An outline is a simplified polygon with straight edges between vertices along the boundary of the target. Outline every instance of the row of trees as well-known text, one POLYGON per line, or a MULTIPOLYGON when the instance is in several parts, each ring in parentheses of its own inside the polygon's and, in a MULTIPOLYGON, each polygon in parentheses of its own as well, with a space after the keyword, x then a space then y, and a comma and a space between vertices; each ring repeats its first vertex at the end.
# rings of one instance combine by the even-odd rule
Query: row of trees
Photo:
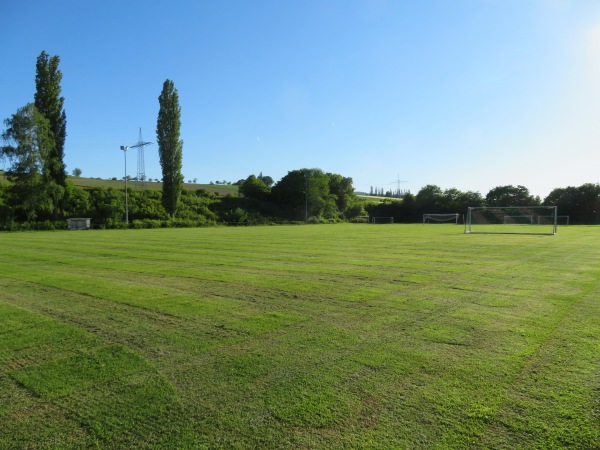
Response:
MULTIPOLYGON (((0 148, 0 159, 9 163, 6 176, 10 183, 3 198, 5 203, 0 206, 10 209, 16 220, 32 222, 50 216, 53 221, 65 216, 67 206, 71 199, 73 187, 68 185, 64 154, 67 121, 61 89, 62 73, 59 68, 60 60, 59 56, 50 56, 44 50, 37 58, 34 101, 26 105, 4 121, 6 128, 2 134, 3 144, 0 148)), ((159 97, 159 112, 156 129, 160 161, 163 177, 163 188, 162 201, 165 211, 174 219, 183 185, 183 177, 181 173, 183 143, 180 139, 180 110, 178 94, 173 82, 167 79, 159 97)))
POLYGON ((468 191, 464 192, 454 188, 443 190, 435 185, 428 185, 424 187, 415 195, 408 193, 403 196, 401 200, 386 200, 379 204, 371 203, 366 208, 370 216, 377 216, 394 217, 395 222, 418 222, 422 220, 422 215, 426 213, 465 213, 468 207, 483 206, 557 206, 559 215, 569 216, 570 223, 577 224, 600 224, 600 185, 587 183, 578 187, 556 188, 542 201, 540 197, 531 195, 527 187, 509 185, 496 187, 490 190, 484 198, 479 192, 468 191))
MULTIPOLYGON (((425 186, 415 195, 407 194, 401 200, 389 199, 382 202, 374 202, 353 195, 352 180, 337 174, 325 173, 317 169, 303 169, 292 171, 271 188, 255 175, 251 175, 241 182, 239 195, 222 197, 202 190, 190 191, 183 189, 178 201, 176 219, 164 207, 162 190, 133 190, 129 192, 129 214, 131 227, 195 226, 220 223, 239 224, 253 224, 283 222, 320 222, 351 221, 362 215, 394 217, 395 222, 421 222, 423 213, 464 213, 469 206, 528 206, 541 204, 558 206, 560 215, 570 215, 570 222, 576 224, 600 224, 600 186, 596 184, 585 184, 581 186, 555 189, 543 202, 529 194, 527 189, 521 186, 503 186, 492 189, 484 198, 477 192, 463 192, 456 189, 442 189, 434 185, 425 186)), ((72 217, 90 217, 95 227, 117 228, 127 226, 124 221, 125 190, 109 188, 83 188, 75 186, 67 180, 64 201, 65 215, 72 217)), ((0 229, 20 229, 65 227, 65 221, 53 222, 50 209, 36 221, 19 221, 11 204, 11 197, 14 193, 9 184, 0 185, 0 229)))
MULTIPOLYGON (((243 224, 309 222, 332 222, 351 219, 358 215, 365 214, 363 203, 354 193, 351 179, 338 174, 326 173, 318 169, 303 169, 290 172, 272 188, 264 182, 271 184, 271 178, 252 175, 242 181, 237 195, 219 196, 202 190, 192 191, 182 189, 178 198, 174 214, 165 208, 165 190, 130 190, 128 194, 128 216, 131 223, 125 224, 125 193, 124 189, 104 188, 84 188, 75 186, 67 179, 63 206, 66 217, 90 217, 95 227, 116 228, 127 226, 136 227, 193 226, 218 223, 243 224)), ((49 210, 42 211, 34 221, 21 214, 13 184, 0 185, 0 228, 5 230, 63 228, 67 225, 65 221, 54 222, 49 210)))
POLYGON ((399 188, 393 189, 387 189, 375 187, 371 186, 368 195, 373 196, 381 197, 396 198, 402 198, 406 194, 410 192, 399 188))

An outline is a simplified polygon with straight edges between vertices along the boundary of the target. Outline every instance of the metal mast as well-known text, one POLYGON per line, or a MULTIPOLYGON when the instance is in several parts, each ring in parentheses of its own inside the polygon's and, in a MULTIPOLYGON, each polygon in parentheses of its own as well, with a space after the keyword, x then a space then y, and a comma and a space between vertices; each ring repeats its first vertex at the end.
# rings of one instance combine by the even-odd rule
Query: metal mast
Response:
POLYGON ((398 173, 398 177, 396 181, 391 182, 389 183, 397 184, 397 190, 395 194, 396 194, 399 196, 403 196, 406 192, 401 189, 401 184, 408 182, 405 180, 401 180, 399 175, 398 173))
POLYGON ((144 146, 151 144, 151 142, 144 142, 142 136, 142 131, 140 126, 139 132, 139 136, 138 143, 129 147, 130 148, 137 148, 138 157, 137 162, 137 184, 138 188, 144 188, 144 184, 146 179, 145 171, 144 152, 144 146))
POLYGON ((125 146, 120 146, 120 150, 124 151, 124 160, 125 174, 124 178, 125 184, 125 219, 127 226, 128 224, 128 195, 127 182, 128 178, 127 173, 127 159, 126 154, 127 150, 131 147, 125 146))

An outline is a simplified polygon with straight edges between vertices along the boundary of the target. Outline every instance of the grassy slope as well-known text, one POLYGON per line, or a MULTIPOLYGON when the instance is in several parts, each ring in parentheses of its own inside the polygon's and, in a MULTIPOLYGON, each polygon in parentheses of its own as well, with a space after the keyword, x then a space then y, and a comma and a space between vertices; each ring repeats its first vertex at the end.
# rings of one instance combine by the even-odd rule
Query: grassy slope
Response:
POLYGON ((341 225, 320 226, 139 230, 0 234, 0 422, 0 448, 75 448, 97 444, 102 446, 268 448, 396 447, 405 448, 599 448, 600 308, 600 227, 562 227, 557 236, 464 235, 461 227, 450 225, 341 225))
MULTIPOLYGON (((106 188, 111 187, 117 189, 124 189, 124 180, 105 180, 92 178, 70 177, 68 179, 77 186, 86 187, 102 187, 106 188)), ((233 195, 237 195, 238 190, 238 186, 232 185, 214 185, 204 184, 184 183, 183 187, 184 189, 194 191, 199 189, 203 189, 209 192, 218 194, 224 196, 228 194, 233 195)), ((144 189, 153 189, 162 190, 162 183, 158 182, 144 182, 144 189)), ((133 189, 140 189, 140 185, 135 181, 128 182, 128 186, 133 189)))
MULTIPOLYGON (((124 189, 124 180, 107 180, 96 178, 74 177, 69 176, 68 178, 74 185, 86 188, 100 187, 107 188, 124 189)), ((184 183, 184 189, 192 191, 203 189, 209 192, 218 194, 222 196, 229 195, 237 195, 238 191, 238 186, 234 185, 216 185, 204 184, 184 183)), ((144 189, 153 189, 162 190, 162 183, 158 182, 144 182, 144 189)), ((140 185, 135 181, 130 181, 127 186, 132 189, 140 189, 140 185)), ((0 171, 0 183, 8 183, 4 171, 0 171)))

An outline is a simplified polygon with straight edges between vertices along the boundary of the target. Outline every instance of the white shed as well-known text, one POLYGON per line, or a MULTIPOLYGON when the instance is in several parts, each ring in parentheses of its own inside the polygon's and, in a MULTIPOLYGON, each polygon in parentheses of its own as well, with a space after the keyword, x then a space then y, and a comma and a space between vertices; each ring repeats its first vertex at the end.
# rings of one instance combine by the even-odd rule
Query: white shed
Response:
POLYGON ((71 230, 83 230, 90 229, 91 227, 91 219, 89 218, 71 218, 67 219, 68 224, 68 228, 71 230))

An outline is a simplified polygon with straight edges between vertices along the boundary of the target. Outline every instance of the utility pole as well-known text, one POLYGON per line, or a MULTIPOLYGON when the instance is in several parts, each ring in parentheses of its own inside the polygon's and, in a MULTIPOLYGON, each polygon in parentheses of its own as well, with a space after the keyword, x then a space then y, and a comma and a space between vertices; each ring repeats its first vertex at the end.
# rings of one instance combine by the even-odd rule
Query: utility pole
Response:
POLYGON ((305 222, 308 223, 308 174, 305 170, 304 174, 305 180, 305 222))
POLYGON ((127 179, 127 160, 126 156, 127 150, 130 148, 127 146, 120 146, 120 150, 124 151, 125 171, 124 177, 125 181, 125 218, 126 224, 128 227, 128 200, 127 179))
POLYGON ((143 141, 141 127, 139 130, 139 138, 137 144, 130 147, 131 148, 138 148, 137 175, 137 187, 143 190, 145 183, 146 178, 145 173, 144 150, 144 146, 152 144, 151 142, 147 142, 143 141))
POLYGON ((126 156, 127 150, 134 148, 138 148, 138 181, 141 173, 141 177, 145 179, 145 174, 143 166, 143 147, 153 143, 142 141, 141 128, 140 129, 139 140, 137 144, 129 146, 120 146, 120 150, 124 151, 125 167, 125 221, 128 226, 128 188, 127 184, 128 180, 127 171, 127 158, 126 156), (141 156, 141 167, 142 171, 140 173, 140 154, 141 156))
MULTIPOLYGON (((400 197, 402 197, 404 194, 406 192, 401 189, 401 183, 405 183, 408 181, 404 180, 401 180, 399 175, 398 173, 398 177, 396 181, 390 182, 390 184, 395 183, 393 184, 397 184, 397 190, 395 194, 396 194, 400 197)), ((392 197, 394 196, 393 194, 392 197)))

